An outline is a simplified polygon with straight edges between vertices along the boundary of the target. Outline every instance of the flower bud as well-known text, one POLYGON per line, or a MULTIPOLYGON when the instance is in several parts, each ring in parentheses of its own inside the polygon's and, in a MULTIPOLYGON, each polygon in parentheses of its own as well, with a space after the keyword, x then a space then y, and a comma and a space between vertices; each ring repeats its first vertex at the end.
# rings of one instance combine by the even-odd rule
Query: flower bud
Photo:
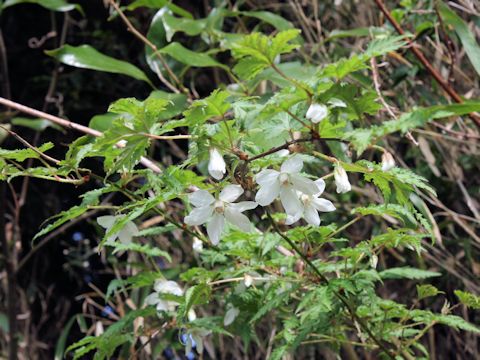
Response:
POLYGON ((210 151, 210 157, 208 167, 208 171, 211 176, 217 180, 221 180, 226 172, 226 164, 222 156, 219 151, 215 148, 211 148, 210 151))
POLYGON ((199 239, 196 237, 194 237, 192 247, 193 252, 196 254, 198 254, 202 252, 203 250, 203 242, 199 239))
POLYGON ((310 120, 314 123, 318 123, 324 119, 327 115, 328 113, 328 109, 325 105, 321 104, 318 104, 312 103, 306 113, 306 118, 310 120))
POLYGON ((348 179, 347 173, 346 172, 342 166, 338 165, 335 167, 334 174, 335 182, 337 189, 337 193, 345 193, 351 190, 351 185, 348 179))
POLYGON ((382 156, 382 164, 381 162, 382 167, 382 171, 387 171, 395 167, 395 161, 392 154, 390 152, 386 151, 385 151, 382 156))

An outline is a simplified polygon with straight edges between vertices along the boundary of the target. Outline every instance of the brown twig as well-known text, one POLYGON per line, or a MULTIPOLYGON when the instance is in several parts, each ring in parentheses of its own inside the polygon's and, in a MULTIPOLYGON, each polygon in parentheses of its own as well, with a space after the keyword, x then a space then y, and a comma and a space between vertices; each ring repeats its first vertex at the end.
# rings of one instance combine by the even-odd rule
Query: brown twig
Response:
MULTIPOLYGON (((464 102, 460 95, 458 94, 433 66, 418 47, 413 41, 407 39, 409 45, 408 47, 431 75, 436 81, 453 100, 458 103, 462 103, 464 102)), ((392 16, 382 0, 375 0, 375 2, 381 11, 399 34, 401 35, 405 35, 405 32, 400 25, 392 16)), ((480 116, 474 113, 470 113, 469 116, 480 129, 480 116)))
MULTIPOLYGON (((169 75, 174 81, 186 94, 190 96, 188 89, 186 89, 173 72, 168 65, 159 52, 157 46, 149 40, 149 39, 136 29, 120 8, 117 3, 113 0, 109 0, 110 4, 114 7, 116 11, 127 27, 128 31, 129 31, 136 37, 146 45, 151 48, 155 55, 159 60, 169 75)), ((162 76, 161 71, 158 71, 157 74, 162 82, 171 90, 176 93, 180 92, 177 88, 162 76)))

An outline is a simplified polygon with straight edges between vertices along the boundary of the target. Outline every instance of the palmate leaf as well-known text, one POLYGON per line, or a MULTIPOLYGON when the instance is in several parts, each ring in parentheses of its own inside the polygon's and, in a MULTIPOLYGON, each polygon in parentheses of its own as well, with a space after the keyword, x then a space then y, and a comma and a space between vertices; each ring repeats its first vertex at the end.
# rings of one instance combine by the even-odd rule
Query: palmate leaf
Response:
POLYGON ((229 109, 231 105, 226 101, 229 96, 229 93, 225 91, 216 89, 218 90, 213 91, 209 96, 201 100, 197 100, 193 102, 189 109, 186 110, 184 114, 185 116, 185 125, 192 126, 200 125, 204 123, 209 119, 216 117, 222 118, 229 109))
POLYGON ((437 288, 432 285, 428 284, 424 285, 417 285, 416 287, 419 301, 420 300, 429 297, 435 296, 440 293, 444 293, 443 292, 438 290, 437 288))
POLYGON ((273 65, 277 57, 282 54, 288 53, 297 48, 299 45, 290 42, 299 36, 300 31, 296 29, 291 29, 279 32, 275 37, 265 35, 260 33, 255 33, 242 37, 239 41, 235 42, 231 45, 232 54, 238 61, 237 65, 234 67, 234 71, 241 77, 248 80, 252 78, 268 67, 273 65))

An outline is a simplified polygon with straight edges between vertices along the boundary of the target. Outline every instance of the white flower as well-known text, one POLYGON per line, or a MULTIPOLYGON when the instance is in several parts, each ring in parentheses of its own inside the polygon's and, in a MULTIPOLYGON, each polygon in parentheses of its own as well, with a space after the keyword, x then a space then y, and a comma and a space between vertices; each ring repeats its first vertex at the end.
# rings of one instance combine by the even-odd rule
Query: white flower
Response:
POLYGON ((311 104, 307 111, 306 116, 306 118, 310 120, 314 123, 318 123, 324 119, 327 115, 328 113, 328 109, 326 105, 320 104, 312 103, 314 104, 311 104))
POLYGON ((337 189, 336 188, 337 193, 345 193, 351 190, 351 185, 348 179, 348 175, 344 169, 341 165, 337 165, 334 170, 334 174, 335 182, 337 189))
POLYGON ((382 171, 387 171, 395 167, 395 161, 392 154, 390 152, 386 151, 385 151, 382 156, 382 164, 381 162, 382 167, 382 171))
POLYGON ((249 220, 242 212, 257 207, 257 203, 250 201, 244 201, 237 203, 233 203, 244 191, 240 185, 228 185, 220 192, 219 199, 215 199, 207 190, 199 190, 189 195, 189 200, 196 207, 185 217, 184 222, 189 225, 199 225, 207 223, 207 234, 214 245, 218 244, 226 221, 236 226, 247 233, 251 230, 251 224, 249 220))
POLYGON ((215 148, 211 148, 209 152, 210 152, 210 157, 208 167, 208 171, 211 176, 217 180, 221 180, 226 172, 226 164, 222 156, 219 151, 215 148))
POLYGON ((203 250, 203 242, 199 239, 196 237, 194 237, 192 247, 193 252, 197 254, 201 253, 203 250))
POLYGON ((178 303, 172 300, 165 300, 161 298, 162 294, 171 294, 177 296, 183 296, 183 290, 176 282, 164 280, 162 279, 155 282, 154 288, 154 292, 149 295, 145 298, 145 304, 150 305, 156 305, 157 312, 166 311, 174 311, 178 303))
POLYGON ((280 172, 272 169, 263 170, 255 176, 255 181, 259 184, 260 188, 256 195, 255 200, 262 206, 266 206, 270 204, 279 196, 282 204, 287 214, 292 216, 296 216, 303 211, 303 207, 297 195, 297 190, 308 195, 313 195, 318 193, 318 188, 314 181, 306 178, 299 173, 303 166, 303 162, 300 156, 296 155, 282 163, 280 172))
POLYGON ((287 216, 286 224, 290 225, 297 221, 302 217, 310 224, 315 226, 319 226, 321 221, 319 216, 318 211, 326 212, 330 212, 336 209, 332 202, 328 200, 319 197, 323 192, 325 188, 325 183, 323 179, 319 179, 314 182, 318 186, 318 191, 315 195, 300 194, 300 199, 304 210, 300 213, 298 213, 296 217, 291 216, 287 216))
POLYGON ((226 327, 233 323, 237 316, 239 315, 240 311, 239 309, 230 304, 227 307, 228 309, 224 317, 224 326, 226 327))
MULTIPOLYGON (((110 243, 114 242, 117 237, 122 244, 129 245, 132 241, 132 237, 138 236, 139 232, 137 227, 134 222, 128 221, 121 230, 113 234, 108 238, 106 242, 110 243)), ((126 216, 124 215, 120 215, 114 216, 109 215, 105 216, 97 217, 97 223, 101 226, 106 229, 105 232, 108 233, 115 223, 117 221, 126 216)))

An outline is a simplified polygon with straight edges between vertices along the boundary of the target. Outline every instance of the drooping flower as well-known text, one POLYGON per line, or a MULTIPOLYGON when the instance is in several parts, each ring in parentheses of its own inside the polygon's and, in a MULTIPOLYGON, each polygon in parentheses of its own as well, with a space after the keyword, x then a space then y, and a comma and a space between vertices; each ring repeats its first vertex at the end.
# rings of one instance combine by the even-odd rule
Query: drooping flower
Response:
MULTIPOLYGON (((133 221, 128 221, 121 230, 113 234, 107 239, 106 243, 112 243, 118 238, 122 244, 129 245, 132 241, 132 237, 138 236, 139 232, 138 228, 133 221)), ((97 218, 97 223, 101 226, 106 229, 107 234, 114 225, 116 221, 124 217, 126 215, 119 215, 115 216, 109 215, 105 215, 107 216, 102 216, 97 218)))
POLYGON ((348 179, 348 176, 345 170, 341 165, 337 164, 334 170, 334 174, 335 182, 337 189, 336 188, 337 193, 345 193, 351 190, 351 185, 348 179))
POLYGON ((155 282, 154 288, 154 292, 149 295, 145 298, 145 304, 150 305, 156 306, 157 312, 167 311, 169 312, 174 311, 177 306, 178 306, 178 302, 172 300, 168 300, 162 299, 162 294, 171 294, 177 296, 183 296, 183 290, 176 282, 164 280, 162 279, 155 282))
POLYGON ((302 217, 310 224, 315 226, 319 226, 321 221, 318 212, 330 212, 336 209, 332 202, 323 198, 318 198, 323 192, 325 188, 325 183, 323 179, 319 179, 314 182, 318 186, 318 191, 315 195, 300 194, 300 200, 303 206, 303 210, 300 214, 299 212, 296 217, 291 216, 287 216, 286 224, 290 225, 297 221, 302 217))
POLYGON ((232 203, 243 194, 244 190, 240 185, 228 185, 220 192, 219 199, 215 199, 207 190, 199 190, 192 193, 189 197, 190 202, 196 207, 185 217, 184 222, 189 225, 201 225, 207 223, 207 232, 208 236, 214 245, 218 244, 226 221, 236 226, 247 233, 251 230, 251 225, 250 220, 241 212, 256 208, 258 203, 251 201, 244 201, 237 203, 232 203))
POLYGON ((217 180, 221 180, 226 172, 226 164, 222 156, 218 150, 217 148, 211 148, 209 152, 210 153, 210 157, 208 165, 208 171, 211 176, 217 180))
POLYGON ((296 216, 303 211, 302 205, 297 195, 297 191, 309 195, 313 195, 318 193, 318 187, 313 181, 301 175, 300 172, 303 166, 303 162, 299 155, 295 155, 281 164, 280 172, 272 169, 263 170, 255 176, 255 181, 259 184, 260 188, 256 195, 255 200, 262 206, 266 206, 270 204, 279 196, 282 204, 287 214, 292 216, 296 216))
POLYGON ((395 161, 392 154, 390 152, 386 151, 382 154, 382 164, 381 162, 382 167, 382 171, 387 171, 395 167, 395 161))
POLYGON ((314 103, 312 104, 311 104, 307 111, 306 116, 306 118, 310 120, 314 123, 318 123, 324 119, 328 114, 328 109, 326 105, 314 103))

